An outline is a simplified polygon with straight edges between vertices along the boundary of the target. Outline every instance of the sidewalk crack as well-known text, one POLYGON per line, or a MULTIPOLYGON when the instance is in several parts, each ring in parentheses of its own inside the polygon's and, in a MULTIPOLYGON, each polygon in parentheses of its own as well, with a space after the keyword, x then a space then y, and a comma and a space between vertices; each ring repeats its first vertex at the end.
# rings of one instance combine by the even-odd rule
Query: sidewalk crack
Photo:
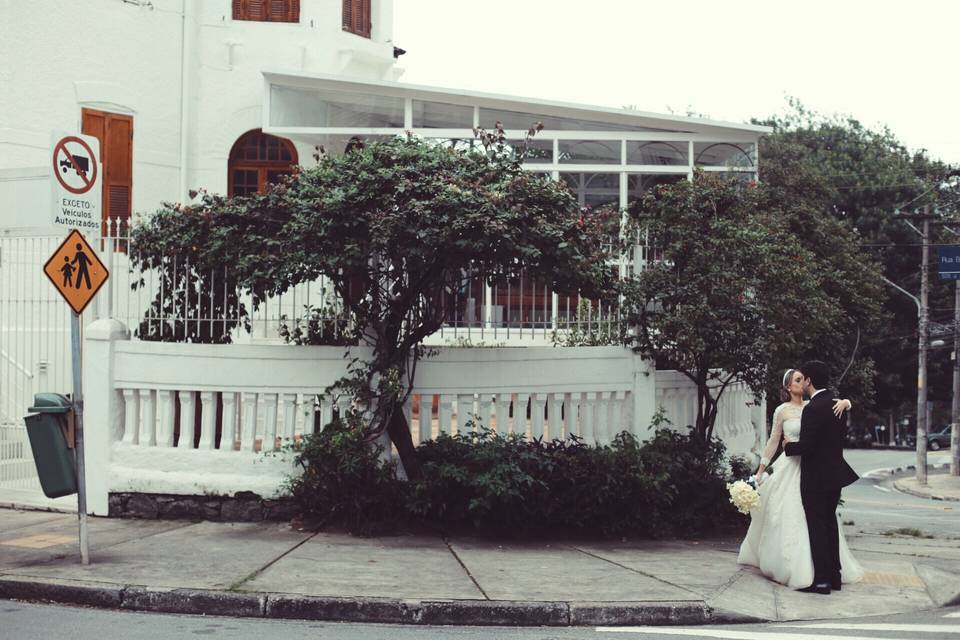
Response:
POLYGON ((257 577, 270 567, 318 535, 321 531, 316 531, 258 569, 256 569, 228 586, 225 590, 230 591, 239 591, 241 586, 251 581, 257 577))
POLYGON ((474 585, 486 600, 492 600, 469 570, 463 561, 454 549, 448 538, 444 535, 443 540, 450 552, 460 565, 465 573, 470 579, 474 585))
POLYGON ((700 599, 705 599, 706 595, 702 593, 681 585, 672 583, 657 576, 619 563, 599 555, 590 552, 575 546, 569 547, 584 554, 621 568, 657 581, 669 586, 686 591, 697 596, 700 599))

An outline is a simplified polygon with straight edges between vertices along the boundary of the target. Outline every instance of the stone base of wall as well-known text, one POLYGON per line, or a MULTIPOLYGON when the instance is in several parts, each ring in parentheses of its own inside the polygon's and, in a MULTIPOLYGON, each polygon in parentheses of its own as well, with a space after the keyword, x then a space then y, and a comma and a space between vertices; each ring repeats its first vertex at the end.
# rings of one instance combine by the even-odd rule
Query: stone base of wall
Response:
POLYGON ((291 498, 268 500, 249 492, 239 492, 233 496, 196 496, 161 494, 129 493, 109 493, 109 517, 149 519, 184 519, 235 522, 284 521, 292 519, 297 514, 297 508, 291 498))

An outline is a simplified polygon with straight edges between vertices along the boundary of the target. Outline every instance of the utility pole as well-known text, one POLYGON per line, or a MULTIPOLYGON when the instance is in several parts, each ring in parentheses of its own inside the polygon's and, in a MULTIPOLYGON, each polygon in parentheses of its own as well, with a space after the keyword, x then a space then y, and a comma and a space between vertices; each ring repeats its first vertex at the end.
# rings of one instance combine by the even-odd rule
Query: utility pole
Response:
POLYGON ((927 353, 929 346, 928 330, 929 318, 929 268, 928 259, 930 240, 929 236, 931 216, 929 206, 925 206, 923 214, 910 216, 900 215, 899 210, 894 217, 904 220, 922 239, 921 270, 921 295, 919 300, 900 287, 884 278, 889 283, 908 295, 918 304, 918 366, 917 389, 916 431, 916 478, 919 485, 927 485, 927 414, 928 387, 927 382, 927 353), (913 225, 910 220, 922 220, 922 231, 913 225))
POLYGON ((928 481, 927 474, 927 406, 928 396, 927 373, 927 353, 929 344, 928 333, 929 309, 928 301, 929 291, 929 270, 928 257, 930 240, 929 235, 929 207, 925 205, 923 219, 921 269, 921 287, 919 329, 918 388, 916 420, 917 424, 916 443, 916 478, 919 485, 926 485, 928 481))
POLYGON ((960 374, 960 280, 955 280, 954 332, 953 361, 953 384, 951 421, 952 425, 951 432, 951 455, 950 472, 952 476, 960 476, 960 423, 960 374))

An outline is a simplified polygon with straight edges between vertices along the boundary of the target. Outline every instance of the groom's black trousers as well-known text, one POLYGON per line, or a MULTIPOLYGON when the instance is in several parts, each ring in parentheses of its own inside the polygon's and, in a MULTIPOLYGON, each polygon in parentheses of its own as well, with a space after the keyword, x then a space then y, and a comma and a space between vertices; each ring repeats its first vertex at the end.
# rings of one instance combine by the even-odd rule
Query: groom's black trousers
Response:
POLYGON ((840 497, 840 489, 831 491, 813 491, 801 492, 802 502, 806 517, 814 569, 814 584, 829 583, 840 578, 839 545, 839 533, 836 512, 840 497))

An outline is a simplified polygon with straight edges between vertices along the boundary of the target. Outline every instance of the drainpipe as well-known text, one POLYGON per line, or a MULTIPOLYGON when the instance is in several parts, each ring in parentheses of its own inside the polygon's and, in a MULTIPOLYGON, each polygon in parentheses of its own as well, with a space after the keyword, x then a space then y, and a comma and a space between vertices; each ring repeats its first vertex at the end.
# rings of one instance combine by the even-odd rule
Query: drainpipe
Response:
POLYGON ((191 49, 192 42, 188 42, 189 34, 187 8, 191 4, 186 0, 182 0, 181 11, 181 75, 180 134, 179 193, 178 199, 185 204, 189 199, 187 192, 187 176, 189 108, 188 92, 189 82, 189 72, 188 55, 191 49))

